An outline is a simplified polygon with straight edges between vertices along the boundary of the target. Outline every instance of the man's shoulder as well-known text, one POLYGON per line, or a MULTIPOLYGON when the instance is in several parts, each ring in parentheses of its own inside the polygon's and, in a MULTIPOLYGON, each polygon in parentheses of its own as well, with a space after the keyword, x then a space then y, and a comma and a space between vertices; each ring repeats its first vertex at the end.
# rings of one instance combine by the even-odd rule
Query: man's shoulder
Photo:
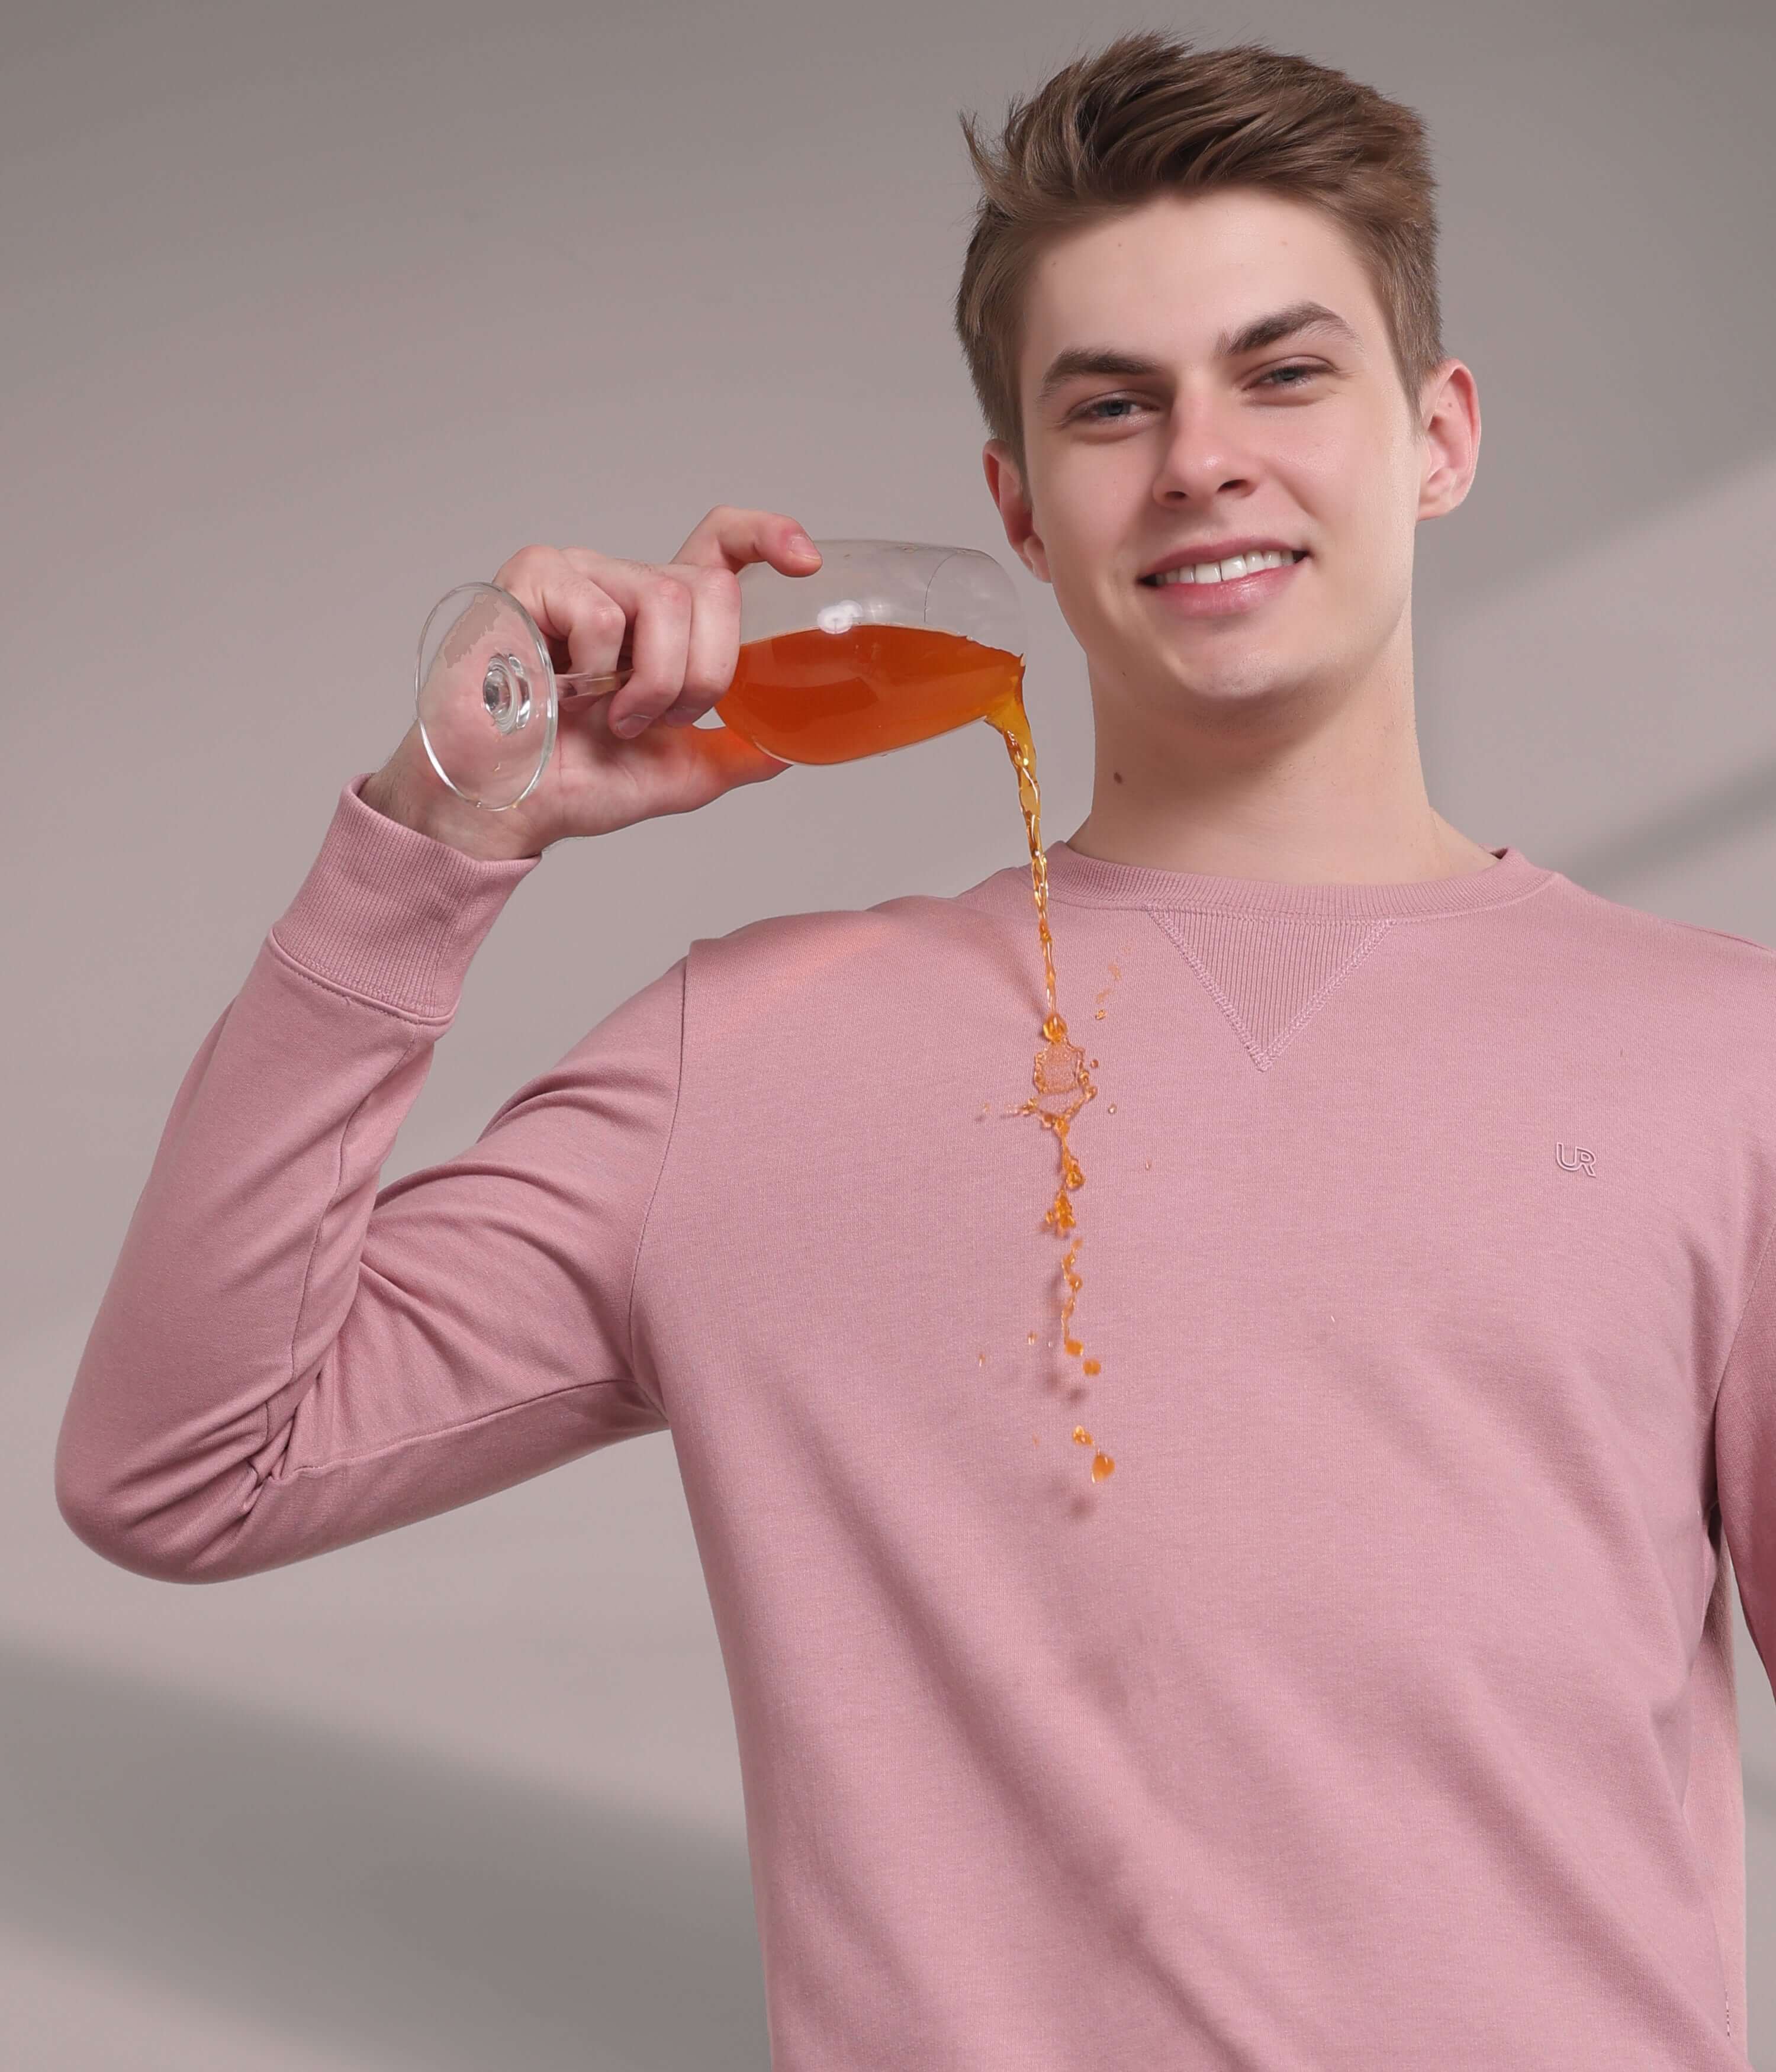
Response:
POLYGON ((763 987, 778 996, 806 986, 832 994, 853 986, 872 991, 890 980, 902 983, 916 976, 927 986, 960 967, 1002 963, 1019 919, 1033 935, 1029 872, 1009 866, 953 894, 899 894, 866 907, 808 909, 760 917, 721 935, 695 939, 688 951, 689 983, 694 987, 744 991, 763 987))
POLYGON ((1560 897, 1541 909, 1553 925, 1642 958, 1664 970, 1684 968, 1699 976, 1718 976, 1724 983, 1739 980, 1756 989, 1776 985, 1776 948, 1750 936, 1655 912, 1596 892, 1557 874, 1560 897))
POLYGON ((1556 898, 1540 903, 1540 925, 1552 931, 1548 947, 1577 989, 1620 1026, 1658 1029, 1697 1059, 1731 1058, 1748 1067, 1758 1082, 1776 1079, 1776 949, 1750 936, 1652 911, 1590 890, 1561 876, 1556 898))

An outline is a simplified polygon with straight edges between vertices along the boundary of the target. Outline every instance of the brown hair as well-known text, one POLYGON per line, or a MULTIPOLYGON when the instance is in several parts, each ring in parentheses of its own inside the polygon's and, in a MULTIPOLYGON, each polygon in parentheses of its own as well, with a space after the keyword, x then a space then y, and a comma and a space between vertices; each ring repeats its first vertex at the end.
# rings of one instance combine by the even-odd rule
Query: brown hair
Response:
POLYGON ((1350 237, 1386 319, 1396 367, 1416 425, 1420 384, 1443 360, 1436 250, 1437 222, 1424 125, 1416 113, 1334 68, 1254 43, 1197 52, 1187 40, 1149 30, 1128 35, 1064 67, 1026 101, 1010 103, 997 153, 982 146, 969 115, 959 118, 982 191, 954 305, 954 322, 989 434, 1009 446, 1027 484, 1018 377, 1024 290, 1040 249, 1058 235, 1123 214, 1165 191, 1191 194, 1232 187, 1259 187, 1320 209, 1350 237))

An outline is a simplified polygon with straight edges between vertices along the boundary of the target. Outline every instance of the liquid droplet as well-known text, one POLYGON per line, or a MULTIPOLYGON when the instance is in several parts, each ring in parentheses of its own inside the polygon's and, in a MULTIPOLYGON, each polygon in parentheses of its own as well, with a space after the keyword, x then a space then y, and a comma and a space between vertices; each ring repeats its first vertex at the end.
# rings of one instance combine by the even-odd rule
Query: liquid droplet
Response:
POLYGON ((1096 1359, 1086 1359, 1083 1363, 1083 1372, 1088 1376, 1098 1375, 1101 1371, 1101 1363, 1096 1359))
POLYGON ((1091 1435, 1083 1424, 1075 1426, 1071 1435, 1074 1443, 1083 1445, 1089 1445, 1094 1444, 1091 1435))
POLYGON ((1113 1458, 1100 1452, 1095 1456, 1092 1468, 1093 1482, 1100 1482, 1114 1471, 1115 1463, 1113 1458))

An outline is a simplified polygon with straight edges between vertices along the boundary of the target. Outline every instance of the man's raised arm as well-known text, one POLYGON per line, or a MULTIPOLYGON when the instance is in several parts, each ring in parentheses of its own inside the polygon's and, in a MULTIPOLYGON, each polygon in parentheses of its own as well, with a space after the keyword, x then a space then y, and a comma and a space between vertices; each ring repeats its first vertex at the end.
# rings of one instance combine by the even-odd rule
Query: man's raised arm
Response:
POLYGON ((469 1149, 377 1190, 378 1175, 454 1013, 472 953, 536 859, 483 860, 416 831, 363 803, 360 779, 345 787, 314 866, 183 1078, 80 1364, 56 1449, 56 1487, 64 1517, 86 1544, 138 1573, 188 1582, 219 1580, 282 1565, 471 1501, 627 1435, 664 1428, 664 1411, 631 1372, 627 1306, 641 1225, 661 1163, 676 1093, 683 960, 610 1014, 557 1064, 514 1094, 469 1149))

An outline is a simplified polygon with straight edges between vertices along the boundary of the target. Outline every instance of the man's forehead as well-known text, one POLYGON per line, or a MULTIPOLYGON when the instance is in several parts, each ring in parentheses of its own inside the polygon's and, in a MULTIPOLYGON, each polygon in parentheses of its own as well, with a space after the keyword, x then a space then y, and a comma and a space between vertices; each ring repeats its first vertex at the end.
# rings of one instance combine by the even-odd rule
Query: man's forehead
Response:
POLYGON ((1060 309, 1083 297, 1172 302, 1208 294, 1223 303, 1248 287, 1270 307, 1313 294, 1330 302, 1365 271, 1348 230, 1318 207, 1290 198, 1240 187, 1198 196, 1162 195, 1054 236, 1040 249, 1027 282, 1033 306, 1060 309))
POLYGON ((1035 270, 1040 276, 1112 270, 1137 257, 1142 265, 1176 253, 1187 265, 1285 253, 1310 267, 1355 262, 1355 254, 1346 228, 1326 207, 1306 199, 1255 187, 1229 187, 1199 193, 1161 192, 1135 203, 1116 205, 1095 218, 1068 227, 1045 240, 1035 270))
POLYGON ((1202 217, 1197 235, 1186 224, 1174 241, 1166 208, 1148 206, 1076 235, 1043 256, 1027 284, 1020 360, 1040 400, 1075 373, 1144 373, 1182 354, 1237 356, 1297 335, 1313 335, 1365 357, 1365 340, 1381 335, 1385 323, 1361 263, 1341 229, 1303 205, 1238 191, 1182 204, 1202 217), (1223 198, 1231 205, 1211 221, 1209 204, 1223 198))

